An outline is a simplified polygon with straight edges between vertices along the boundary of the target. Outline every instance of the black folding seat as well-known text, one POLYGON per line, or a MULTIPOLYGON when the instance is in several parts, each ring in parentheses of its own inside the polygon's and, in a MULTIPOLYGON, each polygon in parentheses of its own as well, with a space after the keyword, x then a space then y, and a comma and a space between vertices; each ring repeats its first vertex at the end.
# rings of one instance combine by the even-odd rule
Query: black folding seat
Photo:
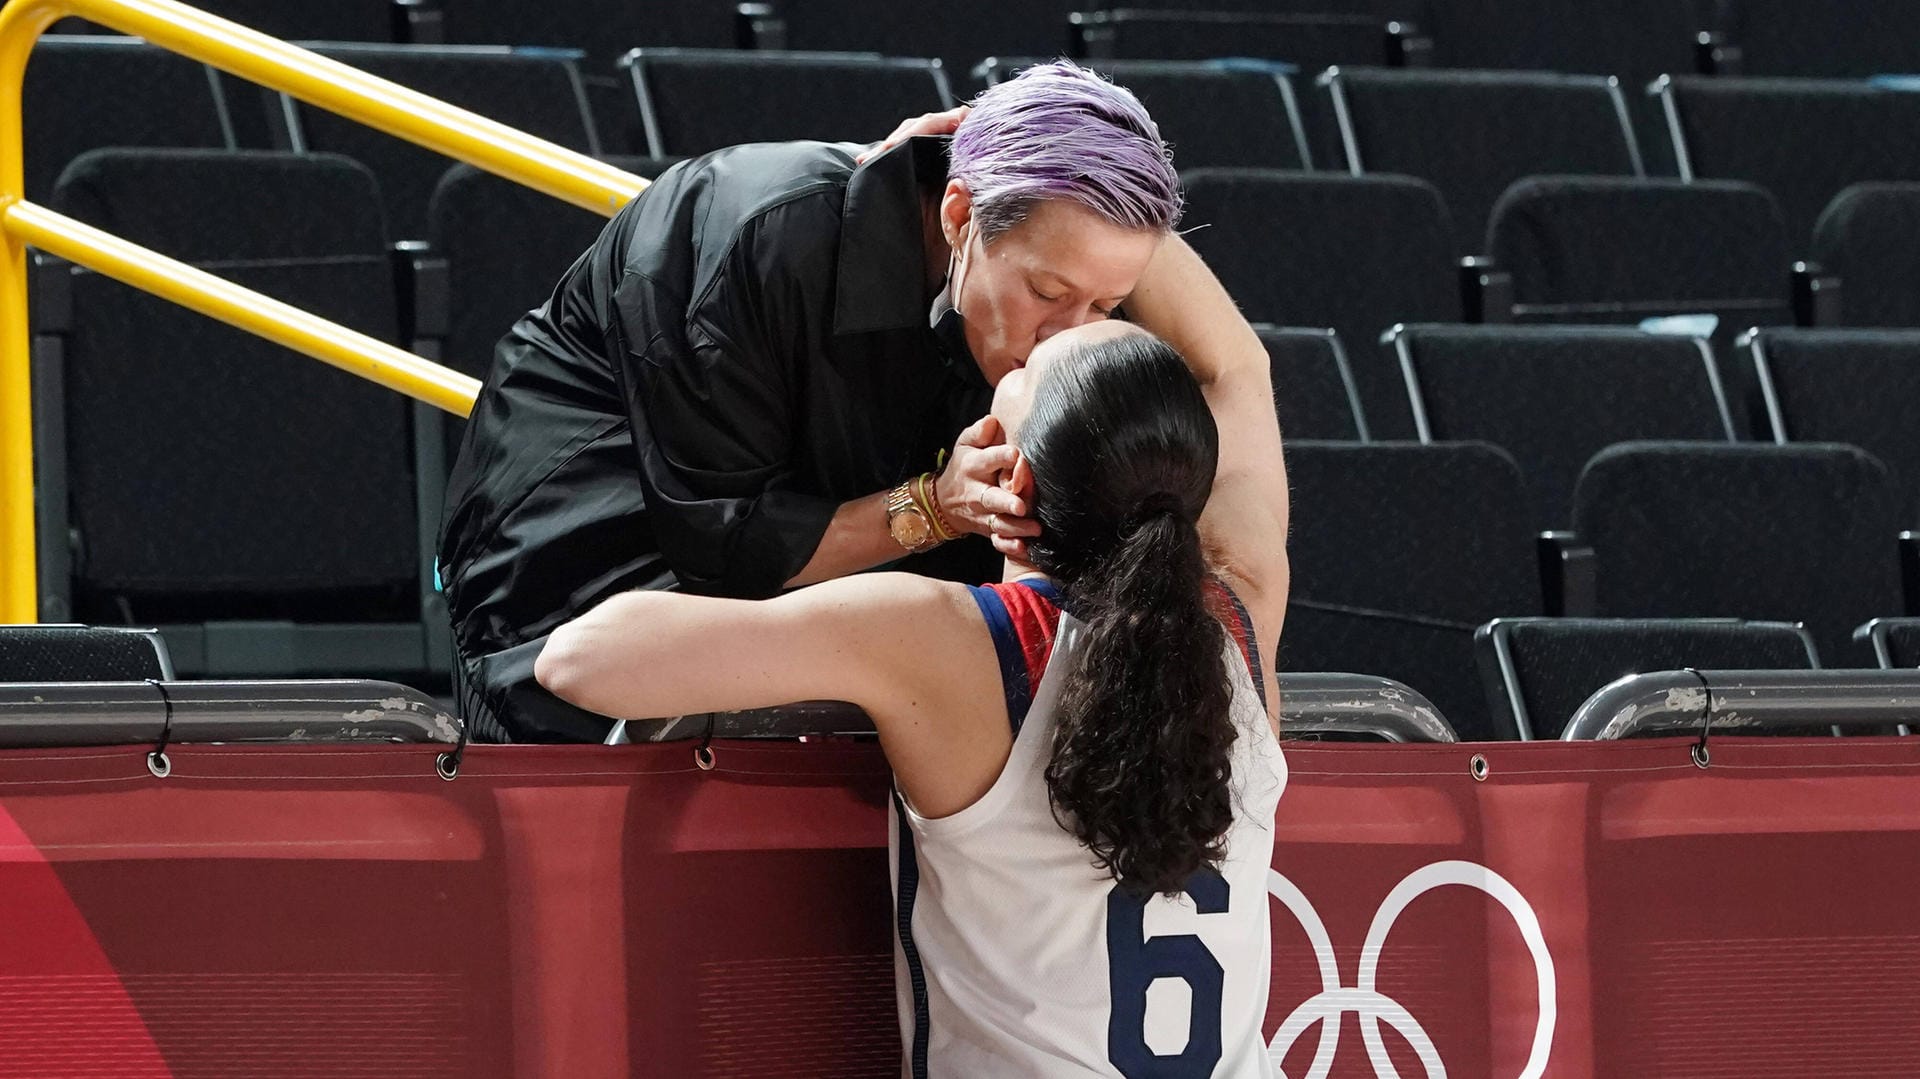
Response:
POLYGON ((1779 330, 1759 330, 1746 338, 1767 408, 1772 437, 1779 442, 1845 442, 1862 448, 1887 466, 1899 494, 1904 526, 1920 527, 1920 382, 1920 330, 1779 330))
POLYGON ((1920 327, 1920 245, 1913 241, 1920 233, 1920 182, 1855 184, 1843 189, 1821 215, 1815 227, 1811 256, 1823 270, 1838 277, 1841 283, 1840 324, 1856 326, 1920 327))
POLYGON ((1794 252, 1805 251, 1821 213, 1842 189, 1858 182, 1878 180, 1920 181, 1920 95, 1859 82, 1800 79, 1676 78, 1658 84, 1683 178, 1750 180, 1768 189, 1780 202, 1794 252))
POLYGON ((1503 738, 1558 739, 1567 721, 1592 694, 1618 678, 1633 674, 1682 669, 1755 670, 1815 669, 1819 666, 1812 639, 1804 627, 1795 623, 1713 619, 1633 619, 1531 618, 1494 620, 1476 633, 1475 652, 1497 731, 1503 738))
POLYGON ((607 67, 618 57, 634 47, 681 47, 727 49, 742 44, 736 5, 728 0, 639 0, 610 4, 578 3, 529 3, 524 0, 456 0, 445 5, 445 40, 449 43, 552 47, 587 50, 595 69, 607 67))
POLYGON ((638 49, 624 57, 645 127, 650 156, 692 156, 740 143, 802 139, 861 142, 881 139, 908 115, 952 107, 954 101, 940 61, 843 54, 757 51, 638 49))
POLYGON ((1395 362, 1376 345, 1382 333, 1394 323, 1457 321, 1461 316, 1459 286, 1450 253, 1450 229, 1446 209, 1433 186, 1407 177, 1379 176, 1356 177, 1243 169, 1202 169, 1185 172, 1187 237, 1252 321, 1333 327, 1346 345, 1366 419, 1375 438, 1407 438, 1413 433, 1411 413, 1395 362))
POLYGON ((1342 344, 1331 329, 1287 328, 1262 325, 1254 327, 1269 355, 1272 384, 1281 429, 1287 440, 1369 441, 1369 431, 1342 344))
POLYGON ((1456 252, 1461 255, 1479 254, 1495 201, 1519 178, 1539 174, 1643 176, 1644 168, 1617 83, 1612 78, 1529 72, 1475 72, 1341 68, 1322 74, 1339 121, 1348 167, 1356 174, 1383 172, 1416 176, 1433 183, 1445 197, 1456 226, 1456 252))
POLYGON ((167 680, 173 677, 164 641, 153 631, 107 627, 49 624, 0 626, 0 683, 167 680))
MULTIPOLYGON (((578 66, 580 54, 554 50, 522 51, 496 47, 331 45, 315 48, 321 54, 582 153, 599 153, 600 147, 588 110, 578 66)), ((427 206, 435 185, 450 163, 447 158, 328 111, 286 97, 270 115, 277 117, 279 146, 304 152, 340 153, 372 168, 384 197, 389 234, 402 240, 425 237, 427 206)))
MULTIPOLYGON (((939 57, 956 90, 982 60, 989 57, 1062 56, 1070 54, 1069 14, 1083 6, 1082 0, 970 0, 963 4, 902 3, 898 0, 837 0, 831 3, 780 4, 777 15, 784 31, 784 47, 795 50, 872 52, 888 56, 939 57)), ((880 137, 891 127, 869 136, 850 134, 846 138, 880 137)))
MULTIPOLYGON (((1787 238, 1776 205, 1766 192, 1748 183, 1537 176, 1515 184, 1495 207, 1486 246, 1497 267, 1511 275, 1514 320, 1525 322, 1637 323, 1672 316, 1712 315, 1711 323, 1685 327, 1687 332, 1708 336, 1723 353, 1741 331, 1756 325, 1791 325, 1794 321, 1793 282, 1787 238)), ((1734 362, 1724 369, 1736 430, 1744 437, 1758 429, 1761 415, 1748 364, 1734 362)))
POLYGON ((1304 13, 1183 11, 1122 8, 1073 14, 1074 55, 1092 60, 1141 59, 1180 60, 1247 58, 1282 61, 1308 73, 1336 65, 1384 65, 1400 59, 1387 23, 1379 17, 1355 13, 1322 12, 1304 13))
POLYGON ((1901 609, 1898 541, 1901 513, 1885 466, 1855 446, 1810 443, 1791 445, 1672 443, 1629 443, 1605 449, 1589 463, 1576 488, 1573 527, 1594 552, 1597 615, 1613 617, 1731 617, 1805 622, 1823 659, 1831 666, 1851 666, 1850 633, 1867 619, 1901 609))
MULTIPOLYGON (((1136 94, 1152 116, 1180 168, 1225 167, 1306 168, 1309 163, 1302 120, 1290 81, 1281 70, 1211 62, 1161 61, 1095 61, 1089 65, 1136 94)), ((1000 83, 1040 60, 993 58, 976 69, 988 86, 1000 83)))
MULTIPOLYGON (((41 511, 70 512, 74 547, 55 546, 43 556, 72 567, 47 589, 72 592, 72 616, 99 624, 159 623, 184 674, 418 672, 424 663, 418 526, 407 402, 402 396, 93 273, 57 266, 43 280, 39 391, 58 401, 65 441, 37 447, 44 487, 41 511)), ((62 177, 54 202, 65 213, 382 340, 396 340, 395 284, 371 173, 345 157, 264 152, 98 150, 82 157, 62 177)))
POLYGON ((110 146, 229 148, 235 145, 221 83, 212 69, 133 38, 84 35, 43 37, 34 47, 23 86, 25 191, 29 199, 45 203, 61 170, 84 151, 110 146))
POLYGON ((1864 625, 1856 632, 1856 637, 1870 643, 1879 666, 1885 669, 1920 668, 1920 618, 1879 618, 1864 625))
POLYGON ((1416 325, 1396 328, 1391 335, 1413 402, 1419 437, 1426 442, 1477 441, 1499 446, 1516 458, 1526 479, 1532 525, 1541 531, 1569 528, 1574 487, 1585 463, 1599 450, 1616 443, 1640 440, 1732 440, 1733 432, 1712 355, 1703 339, 1647 334, 1627 328, 1416 325))
POLYGON ((396 0, 326 0, 320 3, 289 3, 284 0, 201 0, 195 5, 210 13, 281 39, 303 41, 350 41, 383 42, 406 40, 406 23, 409 5, 396 0))
POLYGON ((1723 30, 1739 51, 1739 70, 1748 75, 1845 78, 1920 72, 1920 7, 1909 0, 1850 0, 1842 5, 1811 4, 1800 0, 1742 0, 1721 5, 1728 12, 1723 30))
POLYGON ((1453 723, 1463 740, 1484 740, 1494 733, 1472 659, 1474 630, 1493 618, 1540 614, 1542 600, 1519 470, 1503 451, 1483 445, 1351 444, 1293 441, 1287 451, 1292 498, 1291 536, 1292 594, 1278 662, 1282 671, 1334 671, 1392 677, 1425 694, 1453 723))

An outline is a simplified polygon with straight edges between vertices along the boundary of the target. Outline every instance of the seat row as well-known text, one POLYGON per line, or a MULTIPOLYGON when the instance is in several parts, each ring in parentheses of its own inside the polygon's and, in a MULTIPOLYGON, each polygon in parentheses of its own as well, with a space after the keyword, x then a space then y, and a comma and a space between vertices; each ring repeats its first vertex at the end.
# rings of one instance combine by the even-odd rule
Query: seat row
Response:
POLYGON ((1701 69, 1773 75, 1847 77, 1920 70, 1920 13, 1904 0, 1857 0, 1840 9, 1787 0, 1619 0, 1605 5, 1565 0, 1157 0, 981 0, 950 8, 904 8, 890 0, 817 0, 743 4, 730 0, 637 3, 585 0, 533 5, 507 0, 342 0, 316 5, 289 5, 268 0, 202 0, 201 7, 288 39, 537 45, 595 50, 610 41, 649 46, 782 47, 945 57, 953 68, 986 55, 1069 54, 1114 57, 1274 56, 1302 63, 1380 63, 1390 41, 1406 61, 1464 68, 1529 68, 1627 76, 1701 69))
MULTIPOLYGON (((1416 176, 1436 184, 1454 210, 1458 254, 1479 254, 1491 211, 1512 182, 1530 175, 1670 176, 1756 182, 1779 199, 1793 252, 1803 255, 1821 215, 1842 188, 1866 181, 1920 181, 1920 97, 1900 81, 1662 78, 1644 95, 1607 77, 1509 71, 1469 72, 1340 66, 1303 78, 1284 64, 1115 60, 1100 64, 1112 77, 1136 90, 1158 118, 1182 168, 1221 166, 1323 169, 1416 176)), ((958 76, 931 60, 798 52, 642 49, 623 57, 617 90, 608 97, 594 88, 615 70, 595 68, 577 51, 335 44, 316 46, 323 54, 582 150, 684 157, 740 142, 788 138, 869 139, 904 116, 952 105, 958 76)), ((343 133, 340 120, 123 38, 52 37, 38 46, 28 83, 28 194, 41 198, 65 162, 84 149, 107 145, 235 146, 355 150, 380 135, 343 133)), ((976 71, 984 83, 999 83, 1033 60, 988 59, 976 71)))

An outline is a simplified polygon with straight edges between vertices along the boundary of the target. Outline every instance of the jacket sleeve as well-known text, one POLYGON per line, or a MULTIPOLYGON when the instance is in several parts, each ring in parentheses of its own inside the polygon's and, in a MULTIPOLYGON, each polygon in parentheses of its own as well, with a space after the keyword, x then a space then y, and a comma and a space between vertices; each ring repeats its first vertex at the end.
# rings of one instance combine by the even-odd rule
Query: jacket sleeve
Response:
POLYGON ((796 416, 799 380, 808 377, 804 326, 821 315, 830 284, 837 216, 822 199, 806 198, 767 212, 742 228, 710 274, 693 274, 698 293, 686 300, 658 281, 630 271, 615 298, 627 339, 622 381, 654 540, 686 589, 745 598, 775 595, 810 560, 838 506, 838 499, 800 491, 792 465, 798 433, 807 422, 859 423, 862 418, 796 416))

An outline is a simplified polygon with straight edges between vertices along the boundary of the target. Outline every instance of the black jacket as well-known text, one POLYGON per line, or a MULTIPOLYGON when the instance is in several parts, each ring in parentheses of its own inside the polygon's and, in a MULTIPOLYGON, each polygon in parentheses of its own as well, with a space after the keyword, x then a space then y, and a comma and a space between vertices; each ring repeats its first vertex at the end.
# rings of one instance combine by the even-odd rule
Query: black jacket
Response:
MULTIPOLYGON (((540 640, 560 624, 622 589, 669 588, 742 597, 771 596, 808 562, 837 506, 934 467, 935 455, 989 408, 990 392, 970 359, 948 362, 931 331, 922 206, 945 183, 945 140, 915 139, 855 170, 849 144, 796 143, 738 146, 676 165, 627 206, 562 278, 547 304, 523 317, 503 339, 473 413, 450 482, 438 562, 458 646, 475 687, 516 737, 595 737, 601 727, 538 719, 550 698, 523 709, 540 640)), ((989 545, 971 539, 912 561, 922 571, 981 581, 998 565, 989 545)))

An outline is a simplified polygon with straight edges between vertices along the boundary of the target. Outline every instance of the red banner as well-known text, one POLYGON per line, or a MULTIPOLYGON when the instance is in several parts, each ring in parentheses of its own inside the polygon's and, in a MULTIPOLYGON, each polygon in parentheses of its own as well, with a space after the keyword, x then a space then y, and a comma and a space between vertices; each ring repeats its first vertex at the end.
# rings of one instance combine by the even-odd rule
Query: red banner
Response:
MULTIPOLYGON (((435 777, 435 747, 173 746, 171 777, 153 779, 140 749, 11 751, 0 755, 0 1078, 426 1076, 875 1077, 898 1075, 885 847, 887 770, 871 745, 721 743, 709 772, 685 743, 620 747, 473 747, 456 781, 435 777)), ((1803 1077, 1920 1075, 1911 1011, 1920 995, 1920 739, 1715 739, 1709 768, 1693 765, 1686 741, 1460 746, 1293 745, 1272 881, 1275 963, 1268 1033, 1285 1076, 1803 1077)))

